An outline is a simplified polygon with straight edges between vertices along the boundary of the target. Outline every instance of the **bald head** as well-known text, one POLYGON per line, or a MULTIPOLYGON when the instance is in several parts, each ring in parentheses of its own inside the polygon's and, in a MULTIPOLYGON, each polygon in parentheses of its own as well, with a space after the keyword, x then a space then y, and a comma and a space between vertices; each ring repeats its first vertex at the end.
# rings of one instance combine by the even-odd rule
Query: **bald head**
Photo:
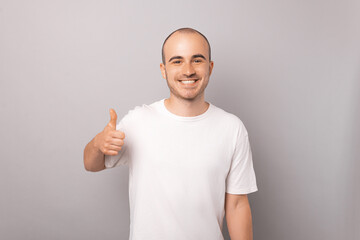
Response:
POLYGON ((205 40, 208 47, 209 62, 210 60, 211 62, 211 50, 209 42, 205 36, 203 34, 196 30, 191 28, 181 28, 174 31, 167 37, 163 43, 162 48, 162 60, 163 64, 166 64, 165 59, 164 47, 168 40, 175 34, 196 34, 200 36, 205 40))

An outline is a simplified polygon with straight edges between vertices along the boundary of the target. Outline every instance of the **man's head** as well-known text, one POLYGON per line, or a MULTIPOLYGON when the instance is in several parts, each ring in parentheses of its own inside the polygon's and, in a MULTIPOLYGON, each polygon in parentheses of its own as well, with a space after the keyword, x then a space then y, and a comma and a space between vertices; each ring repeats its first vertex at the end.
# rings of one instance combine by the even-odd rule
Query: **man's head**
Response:
POLYGON ((166 79, 172 96, 180 99, 193 100, 204 97, 204 91, 208 83, 213 67, 213 63, 210 58, 211 57, 210 46, 205 36, 196 30, 189 28, 181 28, 171 33, 164 42, 162 49, 162 55, 163 61, 160 65, 163 78, 166 79), (184 81, 186 80, 191 81, 195 80, 194 83, 184 81))
POLYGON ((211 48, 208 40, 203 34, 196 30, 191 28, 181 28, 179 29, 178 29, 169 34, 167 38, 164 41, 162 47, 162 63, 165 64, 166 64, 165 61, 164 46, 169 38, 174 34, 176 33, 191 34, 189 33, 198 34, 203 37, 206 42, 208 46, 208 51, 209 61, 211 61, 211 48))

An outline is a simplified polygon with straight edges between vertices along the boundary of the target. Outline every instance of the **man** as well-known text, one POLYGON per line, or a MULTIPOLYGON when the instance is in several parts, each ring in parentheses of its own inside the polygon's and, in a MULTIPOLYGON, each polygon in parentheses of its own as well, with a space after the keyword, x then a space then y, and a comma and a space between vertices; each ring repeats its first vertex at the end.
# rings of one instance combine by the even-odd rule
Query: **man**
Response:
POLYGON ((258 190, 253 166, 248 134, 241 120, 236 116, 223 110, 204 100, 204 91, 208 83, 213 67, 209 42, 200 32, 190 28, 174 30, 164 42, 162 50, 163 61, 160 65, 161 72, 170 90, 170 97, 147 105, 137 106, 128 112, 116 126, 117 116, 114 110, 110 109, 111 121, 84 149, 84 164, 87 171, 97 171, 122 165, 129 165, 130 240, 223 240, 222 227, 224 214, 226 217, 229 233, 232 240, 252 240, 252 219, 247 194, 258 190))

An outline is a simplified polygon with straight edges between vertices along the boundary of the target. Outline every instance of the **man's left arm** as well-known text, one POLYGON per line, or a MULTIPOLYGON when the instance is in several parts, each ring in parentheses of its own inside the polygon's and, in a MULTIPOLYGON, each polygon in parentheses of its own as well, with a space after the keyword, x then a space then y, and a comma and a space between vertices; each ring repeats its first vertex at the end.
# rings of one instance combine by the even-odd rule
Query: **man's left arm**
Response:
POLYGON ((246 194, 233 194, 225 193, 225 213, 227 224, 228 229, 231 240, 253 240, 252 224, 252 220, 251 211, 248 199, 246 194))

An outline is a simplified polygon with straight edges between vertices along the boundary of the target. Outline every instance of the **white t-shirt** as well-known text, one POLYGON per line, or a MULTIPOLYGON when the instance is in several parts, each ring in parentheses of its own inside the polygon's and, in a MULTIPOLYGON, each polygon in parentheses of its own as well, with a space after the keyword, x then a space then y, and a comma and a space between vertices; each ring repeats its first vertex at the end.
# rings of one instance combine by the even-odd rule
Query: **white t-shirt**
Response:
POLYGON ((117 125, 116 129, 125 132, 124 145, 116 156, 105 156, 105 164, 106 168, 124 165, 129 166, 130 236, 129 240, 223 240, 222 230, 225 211, 224 206, 225 192, 233 194, 246 194, 257 191, 256 179, 253 167, 252 156, 247 131, 241 120, 235 115, 227 112, 211 104, 203 114, 192 117, 186 117, 175 115, 166 108, 163 99, 148 105, 137 106, 126 114, 117 125))

